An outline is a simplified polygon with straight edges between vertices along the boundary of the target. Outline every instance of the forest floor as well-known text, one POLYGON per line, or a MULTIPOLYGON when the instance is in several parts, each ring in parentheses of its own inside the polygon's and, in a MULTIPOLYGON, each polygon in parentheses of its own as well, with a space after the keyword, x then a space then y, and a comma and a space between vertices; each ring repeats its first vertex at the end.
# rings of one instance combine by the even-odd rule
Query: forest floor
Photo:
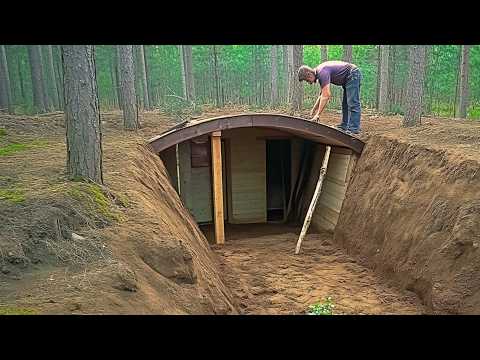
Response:
MULTIPOLYGON (((45 216, 54 202, 61 202, 66 214, 76 214, 78 208, 59 200, 63 193, 70 191, 65 172, 66 151, 63 113, 52 113, 39 116, 20 116, 0 115, 0 312, 10 307, 13 312, 31 311, 37 313, 188 313, 188 303, 180 310, 165 306, 162 311, 158 311, 158 299, 153 299, 154 291, 149 288, 143 295, 133 299, 125 292, 120 295, 104 288, 112 284, 92 275, 111 269, 111 258, 132 251, 123 245, 105 240, 92 241, 88 250, 73 248, 66 252, 45 240, 61 231, 45 216), (46 246, 37 250, 39 238, 46 246), (145 310, 140 308, 144 301, 149 303, 145 310)), ((255 239, 247 233, 217 252, 225 280, 237 299, 247 298, 238 302, 240 313, 301 313, 309 302, 321 301, 323 297, 331 294, 341 313, 418 313, 422 311, 408 296, 384 287, 369 270, 360 267, 332 245, 327 235, 308 237, 304 249, 312 252, 301 267, 298 259, 287 254, 290 250, 289 241, 281 235, 269 237, 267 232, 255 239), (277 293, 265 291, 264 297, 254 295, 256 285, 251 272, 242 270, 245 264, 256 267, 257 272, 265 274, 257 282, 263 283, 270 281, 267 275, 274 265, 278 265, 278 271, 271 274, 279 281, 270 287, 277 293), (278 305, 282 296, 288 297, 296 290, 296 299, 275 307, 272 301, 278 305), (244 281, 242 287, 234 288, 233 276, 238 276, 244 281), (327 283, 325 277, 336 273, 327 283), (358 296, 364 297, 365 303, 361 304, 358 296), (278 256, 265 256, 270 251, 278 256), (359 294, 347 296, 353 290, 359 294), (325 281, 319 282, 314 273, 325 281), (322 271, 316 261, 324 265, 322 271), (276 236, 279 241, 271 245, 276 236)), ((126 172, 140 145, 181 120, 156 111, 143 112, 140 117, 142 129, 135 133, 123 131, 121 111, 102 112, 104 165, 104 179, 112 206, 101 219, 95 219, 95 227, 101 222, 101 231, 110 233, 110 239, 118 230, 114 219, 121 218, 123 224, 130 224, 139 231, 148 231, 149 221, 139 221, 135 200, 129 197, 126 172)), ((480 122, 451 119, 425 118, 421 126, 410 129, 401 128, 401 116, 379 116, 365 111, 362 122, 363 130, 361 138, 366 140, 370 135, 379 134, 450 152, 461 158, 479 160, 480 122)), ((200 117, 206 117, 247 112, 246 108, 207 109, 200 117)), ((333 125, 339 121, 340 113, 333 111, 325 114, 321 121, 333 125)), ((74 228, 85 224, 83 213, 75 224, 69 224, 74 228)), ((128 277, 121 275, 123 289, 130 287, 128 277)), ((197 308, 189 312, 203 312, 197 308)), ((140 264, 136 271, 142 271, 140 264)))

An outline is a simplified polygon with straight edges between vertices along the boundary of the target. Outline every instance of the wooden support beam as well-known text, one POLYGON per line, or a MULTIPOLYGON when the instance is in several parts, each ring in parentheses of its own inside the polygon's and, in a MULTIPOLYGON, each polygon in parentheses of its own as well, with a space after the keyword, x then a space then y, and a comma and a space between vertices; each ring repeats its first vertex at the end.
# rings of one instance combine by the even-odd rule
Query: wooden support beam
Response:
POLYGON ((326 150, 323 161, 319 176, 313 197, 311 202, 303 224, 302 230, 299 236, 296 247, 295 254, 298 254, 300 250, 301 244, 307 232, 311 222, 312 216, 316 206, 316 204, 319 198, 324 178, 327 170, 330 155, 331 147, 326 145, 326 150))
POLYGON ((214 216, 215 234, 216 244, 224 244, 225 240, 224 229, 224 208, 222 176, 222 162, 221 139, 221 131, 216 131, 211 134, 211 147, 213 190, 214 216))

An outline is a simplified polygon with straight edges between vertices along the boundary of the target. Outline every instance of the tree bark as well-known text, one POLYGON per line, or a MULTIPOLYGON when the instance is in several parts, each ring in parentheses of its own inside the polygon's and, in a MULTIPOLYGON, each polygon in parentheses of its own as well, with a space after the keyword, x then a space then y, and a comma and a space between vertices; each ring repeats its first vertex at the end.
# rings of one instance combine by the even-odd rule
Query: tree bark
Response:
POLYGON ((62 58, 64 75, 65 109, 66 138, 67 150, 67 174, 72 178, 82 177, 103 184, 102 145, 102 136, 95 65, 94 49, 93 45, 62 45, 62 58))
POLYGON ((322 64, 323 62, 328 61, 328 50, 327 45, 320 45, 321 59, 322 64))
POLYGON ((216 106, 218 107, 220 106, 219 89, 218 67, 217 50, 215 44, 214 46, 213 44, 213 62, 214 72, 215 88, 215 92, 216 106))
POLYGON ((47 76, 50 80, 51 87, 49 87, 53 90, 52 93, 53 104, 55 109, 60 109, 59 96, 56 80, 54 63, 53 60, 53 54, 52 47, 51 45, 47 45, 46 47, 45 45, 47 57, 46 62, 46 70, 47 76))
POLYGON ((121 74, 120 65, 120 54, 119 45, 115 46, 115 56, 114 54, 115 62, 116 73, 117 93, 119 105, 120 110, 123 110, 123 100, 121 84, 121 79, 120 72, 121 74))
POLYGON ((351 63, 352 61, 353 56, 352 55, 352 45, 343 45, 343 61, 351 63))
POLYGON ((43 53, 42 48, 43 48, 40 44, 39 47, 40 62, 41 76, 41 80, 43 92, 44 102, 47 113, 48 112, 52 110, 52 103, 49 94, 47 81, 47 77, 45 69, 46 69, 43 53))
POLYGON ((380 45, 380 71, 379 78, 380 76, 379 85, 379 91, 378 108, 380 112, 386 113, 389 109, 388 95, 389 83, 389 45, 380 45))
POLYGON ((5 47, 4 45, 0 45, 0 111, 6 111, 10 114, 14 113, 11 91, 9 71, 8 66, 5 47))
POLYGON ((180 51, 181 66, 182 74, 183 94, 185 99, 190 102, 195 101, 195 92, 193 71, 192 62, 192 45, 179 45, 180 51))
POLYGON ((37 112, 46 112, 46 107, 45 107, 43 91, 42 82, 42 75, 40 59, 40 53, 38 45, 28 45, 28 53, 31 72, 32 86, 33 100, 33 104, 37 112))
POLYGON ((410 47, 410 56, 409 61, 410 65, 409 74, 406 91, 406 106, 403 122, 404 127, 416 126, 421 124, 423 94, 426 56, 426 46, 414 45, 410 47))
POLYGON ((22 72, 22 66, 21 61, 19 57, 17 57, 17 69, 19 81, 21 98, 21 103, 26 103, 25 89, 24 82, 24 78, 22 72))
POLYGON ((120 84, 123 106, 122 104, 124 123, 124 129, 129 130, 136 130, 139 128, 137 103, 136 104, 135 83, 134 65, 133 56, 133 45, 118 45, 120 72, 120 84))
POLYGON ((282 88, 283 90, 283 102, 288 105, 289 99, 288 95, 289 83, 289 78, 290 76, 288 63, 289 65, 288 56, 288 49, 289 49, 288 45, 282 45, 283 65, 283 75, 284 83, 282 88))
POLYGON ((64 103, 64 98, 63 77, 63 71, 61 55, 61 47, 58 45, 56 46, 58 55, 56 57, 56 61, 54 61, 56 69, 57 83, 57 87, 59 95, 59 100, 61 109, 64 109, 65 104, 64 103))
POLYGON ((466 118, 469 99, 469 88, 468 84, 469 78, 469 57, 470 45, 463 45, 461 51, 460 81, 459 94, 459 103, 458 108, 457 117, 462 118, 466 118))
POLYGON ((139 48, 139 64, 143 90, 143 96, 144 106, 147 110, 151 109, 149 94, 149 89, 147 77, 146 63, 145 58, 144 45, 140 45, 139 48))
POLYGON ((303 45, 292 45, 291 48, 292 58, 291 81, 290 87, 291 101, 290 111, 292 115, 293 114, 301 109, 303 101, 303 83, 299 81, 296 77, 296 73, 298 68, 302 65, 303 59, 303 45))
POLYGON ((271 50, 271 103, 272 107, 276 106, 278 102, 278 81, 277 74, 278 76, 277 63, 277 45, 272 45, 271 50))

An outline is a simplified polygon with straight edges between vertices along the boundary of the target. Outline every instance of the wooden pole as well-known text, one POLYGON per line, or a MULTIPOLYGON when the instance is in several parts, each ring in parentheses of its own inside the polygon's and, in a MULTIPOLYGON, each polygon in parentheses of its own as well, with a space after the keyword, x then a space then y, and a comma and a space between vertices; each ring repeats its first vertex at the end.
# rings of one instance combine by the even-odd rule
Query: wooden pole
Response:
POLYGON ((298 254, 300 250, 301 244, 307 232, 310 225, 312 216, 316 206, 317 201, 318 201, 323 182, 327 169, 331 148, 330 146, 326 146, 326 150, 323 161, 319 176, 313 197, 311 202, 303 224, 302 230, 298 239, 296 247, 295 254, 298 254))
POLYGON ((224 244, 225 240, 224 229, 224 209, 222 175, 222 163, 221 140, 221 131, 216 131, 211 134, 211 142, 213 186, 214 214, 215 235, 216 243, 219 244, 224 244))

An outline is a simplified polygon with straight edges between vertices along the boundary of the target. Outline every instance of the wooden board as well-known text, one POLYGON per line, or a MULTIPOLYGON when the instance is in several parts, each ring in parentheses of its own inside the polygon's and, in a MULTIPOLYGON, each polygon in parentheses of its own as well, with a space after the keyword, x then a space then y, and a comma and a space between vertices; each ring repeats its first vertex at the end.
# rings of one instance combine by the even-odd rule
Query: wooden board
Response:
POLYGON ((224 227, 224 197, 223 193, 222 160, 222 153, 221 132, 214 132, 211 137, 211 149, 212 171, 213 193, 214 216, 215 234, 215 239, 217 244, 224 244, 225 240, 224 227))
POLYGON ((229 157, 230 175, 227 179, 231 201, 231 211, 229 218, 229 223, 258 223, 267 221, 266 178, 266 142, 262 139, 256 139, 262 134, 261 129, 238 129, 230 133, 231 137, 229 140, 229 157))

